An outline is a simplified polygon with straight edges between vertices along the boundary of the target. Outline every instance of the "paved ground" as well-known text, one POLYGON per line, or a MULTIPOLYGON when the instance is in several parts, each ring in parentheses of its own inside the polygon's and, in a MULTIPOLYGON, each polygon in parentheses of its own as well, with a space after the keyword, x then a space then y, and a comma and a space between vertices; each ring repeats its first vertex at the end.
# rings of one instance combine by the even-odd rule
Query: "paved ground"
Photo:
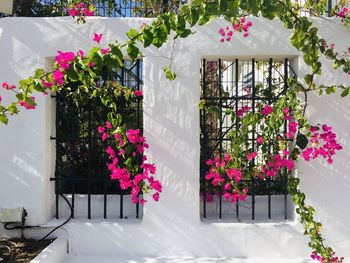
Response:
POLYGON ((65 261, 65 263, 306 263, 313 262, 308 259, 292 258, 294 259, 276 258, 233 258, 229 259, 225 258, 174 258, 164 257, 150 258, 146 257, 134 258, 118 258, 111 256, 105 256, 97 257, 98 256, 79 255, 79 256, 69 255, 65 261))

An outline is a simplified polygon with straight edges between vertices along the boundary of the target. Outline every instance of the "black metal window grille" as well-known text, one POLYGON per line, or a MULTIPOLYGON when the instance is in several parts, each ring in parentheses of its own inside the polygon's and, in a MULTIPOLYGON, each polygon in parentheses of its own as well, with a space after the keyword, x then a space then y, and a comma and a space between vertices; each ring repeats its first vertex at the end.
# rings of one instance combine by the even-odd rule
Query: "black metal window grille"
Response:
MULTIPOLYGON (((172 7, 177 8, 187 1, 167 0, 159 1, 156 7, 148 6, 148 1, 122 0, 108 1, 96 0, 96 15, 100 16, 119 17, 153 17, 161 12, 158 10, 166 10, 167 6, 171 5, 172 7)), ((34 3, 21 0, 14 0, 14 13, 19 16, 59 16, 66 15, 65 7, 67 0, 41 0, 34 3)), ((341 1, 338 0, 328 0, 327 5, 327 9, 325 12, 325 17, 330 15, 329 9, 330 10, 341 1)), ((304 16, 308 16, 312 15, 312 10, 300 10, 300 15, 304 16)), ((301 7, 306 2, 303 0, 297 0, 297 1, 301 7)), ((345 1, 345 6, 349 8, 350 6, 349 1, 345 1)), ((8 15, 0 13, 0 18, 8 16, 8 15)), ((158 2, 154 1, 151 3, 155 4, 158 2)))
MULTIPOLYGON (((295 77, 295 73, 291 69, 290 64, 287 58, 281 61, 270 58, 267 60, 257 60, 253 59, 249 60, 224 60, 220 59, 216 60, 209 60, 203 59, 201 69, 201 100, 205 100, 205 107, 200 110, 200 123, 201 135, 200 139, 201 151, 200 169, 201 201, 202 204, 201 213, 202 218, 207 218, 208 211, 207 208, 208 204, 206 194, 209 188, 208 183, 204 178, 207 172, 206 160, 217 156, 222 158, 230 144, 229 134, 232 132, 239 132, 239 125, 238 118, 233 122, 229 114, 224 114, 228 110, 232 110, 236 113, 245 106, 249 107, 251 112, 255 112, 259 103, 273 104, 275 100, 285 93, 288 88, 288 77, 295 77), (215 107, 219 112, 209 110, 210 107, 215 107)), ((275 178, 267 178, 264 180, 259 180, 254 178, 242 180, 241 184, 248 188, 251 199, 250 204, 244 204, 250 206, 252 220, 256 219, 255 205, 257 196, 267 196, 267 218, 271 219, 271 211, 272 207, 271 197, 275 195, 283 195, 283 211, 284 219, 288 219, 287 210, 287 198, 288 194, 287 185, 287 178, 286 173, 275 178)), ((249 140, 249 147, 255 151, 256 147, 255 142, 260 127, 252 127, 249 140)), ((238 220, 240 220, 240 208, 244 203, 238 201, 233 209, 232 214, 238 220)), ((223 219, 223 200, 221 193, 218 197, 218 218, 223 219)), ((286 123, 281 134, 286 132, 287 127, 286 123)))
MULTIPOLYGON (((56 101, 56 136, 50 138, 56 142, 56 154, 55 177, 50 179, 55 182, 56 206, 56 218, 59 219, 59 203, 60 195, 69 195, 71 198, 71 205, 73 209, 73 217, 74 219, 75 195, 85 195, 87 199, 87 216, 91 220, 91 197, 94 195, 103 195, 103 217, 107 219, 107 197, 111 195, 118 195, 120 200, 119 207, 119 217, 124 218, 124 195, 128 195, 131 193, 120 188, 119 182, 110 179, 109 172, 107 168, 108 158, 105 150, 107 143, 101 141, 101 135, 97 132, 97 127, 105 122, 107 118, 108 109, 97 99, 91 99, 87 101, 82 101, 77 105, 76 100, 65 93, 60 93, 53 96, 56 101)), ((139 60, 134 63, 130 61, 124 61, 125 67, 118 72, 105 72, 105 75, 101 82, 107 80, 114 79, 122 85, 138 90, 142 90, 142 62, 139 60)), ((128 115, 126 127, 133 128, 138 128, 142 131, 142 100, 137 98, 137 102, 127 104, 126 100, 122 99, 118 103, 118 112, 122 115, 128 115)), ((139 218, 140 208, 136 203, 136 218, 139 218)), ((74 85, 68 85, 70 89, 74 89, 74 85)))
MULTIPOLYGON (((112 1, 100 0, 94 0, 96 8, 95 14, 96 16, 117 17, 153 17, 157 14, 161 13, 171 6, 177 9, 184 1, 172 0, 151 1, 135 0, 116 0, 112 1)), ((67 4, 68 0, 41 0, 33 2, 25 2, 21 0, 15 0, 14 5, 14 13, 19 16, 58 16, 67 15, 65 8, 67 4)))

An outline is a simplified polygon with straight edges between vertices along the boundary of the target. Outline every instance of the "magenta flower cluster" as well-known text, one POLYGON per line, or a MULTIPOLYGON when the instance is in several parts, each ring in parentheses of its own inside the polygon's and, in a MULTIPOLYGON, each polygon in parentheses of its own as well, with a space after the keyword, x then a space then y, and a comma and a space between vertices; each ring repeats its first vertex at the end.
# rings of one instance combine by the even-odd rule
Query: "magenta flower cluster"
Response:
MULTIPOLYGON (((15 91, 16 87, 14 84, 9 84, 6 82, 2 82, 2 83, 1 87, 7 90, 7 91, 11 91, 15 93, 18 93, 15 91)), ((27 102, 23 100, 20 100, 17 105, 18 105, 25 108, 26 109, 35 109, 36 107, 35 105, 31 105, 27 102)), ((35 103, 35 97, 31 97, 31 98, 35 103)), ((0 103, 2 102, 2 98, 0 95, 0 103)))
POLYGON ((85 17, 94 16, 94 11, 90 10, 86 5, 84 2, 80 2, 71 8, 67 7, 66 8, 67 11, 70 16, 74 17, 81 16, 85 17))
POLYGON ((342 149, 342 147, 337 141, 336 134, 332 131, 332 127, 326 125, 322 125, 321 127, 317 126, 313 126, 309 129, 312 135, 310 139, 311 146, 302 151, 302 156, 306 162, 312 159, 316 159, 319 156, 326 159, 329 164, 333 163, 332 157, 337 151, 342 149))
POLYGON ((249 35, 248 30, 249 32, 249 28, 252 26, 252 22, 250 21, 246 21, 246 18, 244 17, 240 17, 242 18, 238 18, 232 21, 232 27, 228 26, 220 28, 218 32, 220 35, 220 42, 231 41, 234 32, 243 32, 243 37, 248 37, 249 35))
POLYGON ((149 191, 153 191, 152 197, 154 201, 159 201, 160 195, 162 191, 162 185, 159 180, 154 179, 156 168, 154 164, 147 163, 147 157, 143 151, 149 147, 146 142, 145 137, 141 135, 139 129, 128 129, 125 134, 119 132, 115 133, 112 125, 110 122, 106 122, 104 126, 99 126, 98 131, 101 135, 103 141, 107 141, 108 139, 112 139, 114 143, 107 146, 105 150, 109 157, 108 169, 110 172, 110 176, 112 180, 118 180, 120 184, 121 189, 126 190, 131 190, 131 194, 132 202, 135 203, 140 202, 142 205, 147 201, 143 198, 139 199, 139 195, 149 191), (137 173, 134 172, 136 167, 137 173), (126 160, 128 160, 128 164, 126 164, 126 160))
MULTIPOLYGON (((317 251, 314 251, 310 256, 312 259, 320 262, 330 262, 328 261, 327 260, 327 259, 319 255, 318 255, 317 251)), ((344 257, 339 257, 334 255, 336 254, 334 252, 333 255, 331 259, 331 262, 342 262, 344 261, 344 257)))
MULTIPOLYGON (((217 190, 217 194, 223 194, 224 199, 233 203, 236 203, 238 199, 243 201, 247 198, 248 189, 246 188, 240 189, 239 184, 242 178, 242 173, 240 169, 232 167, 231 156, 225 153, 223 161, 219 157, 215 157, 206 161, 206 164, 210 167, 208 172, 205 176, 205 180, 206 180, 217 190)), ((213 200, 210 194, 206 193, 207 200, 209 201, 213 200)))

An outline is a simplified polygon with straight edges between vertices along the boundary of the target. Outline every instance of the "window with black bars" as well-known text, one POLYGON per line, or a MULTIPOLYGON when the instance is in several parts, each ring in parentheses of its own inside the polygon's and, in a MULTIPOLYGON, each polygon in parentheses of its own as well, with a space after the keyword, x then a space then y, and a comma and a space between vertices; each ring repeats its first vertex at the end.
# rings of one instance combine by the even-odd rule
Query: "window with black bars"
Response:
MULTIPOLYGON (((258 212, 261 220, 261 214, 267 219, 273 219, 272 215, 279 213, 283 219, 288 219, 290 202, 287 187, 287 173, 275 177, 262 180, 254 178, 245 178, 239 182, 249 190, 246 202, 238 201, 234 204, 224 201, 221 193, 209 193, 210 189, 209 183, 204 178, 209 169, 205 161, 216 156, 222 158, 230 145, 229 133, 239 132, 239 118, 232 119, 230 114, 225 114, 226 111, 234 111, 236 115, 243 107, 248 107, 250 112, 256 112, 259 104, 271 104, 288 90, 288 78, 295 76, 288 59, 279 60, 270 58, 265 60, 252 59, 248 60, 225 60, 221 59, 213 60, 203 59, 201 67, 201 101, 205 101, 205 105, 200 111, 200 126, 201 132, 200 139, 201 151, 200 164, 201 218, 217 218, 222 219, 226 216, 240 220, 244 210, 246 217, 255 220, 258 212), (208 207, 214 202, 216 206, 214 210, 208 207), (208 192, 213 200, 207 200, 208 192), (278 205, 274 206, 277 201, 278 205), (215 108, 214 112, 211 108, 215 108)), ((249 139, 249 148, 255 151, 256 147, 255 141, 259 132, 259 127, 251 127, 249 139)), ((287 127, 286 122, 280 134, 285 134, 287 127)))
MULTIPOLYGON (((180 7, 183 2, 176 0, 164 0, 160 1, 138 0, 97 0, 94 1, 96 9, 95 12, 95 16, 114 17, 153 17, 165 11, 171 6, 175 11, 180 7)), ((50 16, 58 16, 67 15, 66 7, 68 0, 41 0, 34 3, 23 3, 23 1, 14 1, 14 13, 18 16, 37 16, 41 17, 50 16)))
MULTIPOLYGON (((87 100, 77 101, 76 97, 72 98, 69 94, 69 89, 74 90, 74 83, 67 84, 67 92, 61 92, 52 96, 56 101, 56 135, 50 138, 55 141, 56 151, 55 177, 50 179, 55 182, 56 206, 56 218, 59 218, 59 201, 61 194, 69 196, 71 205, 73 209, 73 219, 75 212, 75 200, 77 195, 86 197, 87 201, 86 214, 90 220, 92 216, 92 203, 91 198, 95 195, 103 196, 103 218, 108 218, 108 196, 119 196, 119 204, 115 205, 119 207, 119 217, 124 219, 124 196, 131 193, 121 189, 118 180, 110 180, 110 173, 107 166, 108 162, 108 157, 104 150, 109 142, 102 142, 101 136, 98 132, 97 127, 105 122, 109 111, 101 102, 99 98, 92 98, 87 100)), ((118 72, 111 72, 105 71, 104 77, 99 81, 102 85, 106 79, 110 80, 112 79, 120 83, 121 85, 129 87, 135 90, 142 90, 142 61, 139 60, 134 63, 130 61, 124 61, 125 68, 120 69, 118 72)), ((118 113, 127 118, 123 118, 126 128, 140 129, 142 134, 142 100, 138 97, 136 102, 126 102, 122 96, 117 102, 118 106, 118 113)), ((139 204, 136 204, 135 210, 136 218, 139 218, 140 212, 139 204)))

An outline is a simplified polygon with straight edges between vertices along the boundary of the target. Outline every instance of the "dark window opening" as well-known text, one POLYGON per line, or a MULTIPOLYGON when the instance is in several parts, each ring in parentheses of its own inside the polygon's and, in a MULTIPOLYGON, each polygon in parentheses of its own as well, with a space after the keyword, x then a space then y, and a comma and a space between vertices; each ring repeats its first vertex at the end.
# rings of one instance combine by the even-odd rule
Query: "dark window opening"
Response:
MULTIPOLYGON (((98 132, 97 127, 106 121, 109 110, 106 106, 101 103, 100 98, 92 98, 77 100, 76 95, 74 98, 69 94, 77 88, 73 83, 67 85, 67 89, 53 96, 56 100, 56 136, 52 138, 56 143, 56 156, 55 177, 56 207, 56 216, 58 219, 58 199, 60 194, 70 195, 72 199, 71 204, 74 210, 74 201, 75 195, 80 194, 87 195, 88 203, 88 218, 91 218, 91 195, 104 195, 104 216, 106 219, 107 211, 107 195, 120 195, 120 205, 121 209, 120 216, 122 217, 123 200, 122 196, 130 194, 130 192, 121 189, 118 181, 110 179, 110 173, 107 166, 108 162, 108 157, 105 152, 108 142, 102 142, 101 136, 98 132)), ((141 90, 143 82, 142 79, 142 63, 140 60, 133 63, 129 61, 124 61, 125 67, 117 72, 109 72, 106 70, 103 77, 99 82, 102 87, 106 81, 112 80, 135 90, 141 90)), ((124 116, 123 123, 127 128, 140 129, 142 134, 142 101, 138 98, 136 102, 127 102, 121 95, 117 102, 119 115, 124 116)), ((107 88, 108 92, 113 92, 114 87, 107 88)))
MULTIPOLYGON (((247 202, 238 201, 230 207, 230 212, 224 209, 225 202, 221 193, 211 193, 209 183, 204 178, 209 169, 205 161, 216 156, 222 158, 226 151, 230 146, 230 133, 239 131, 238 117, 233 121, 229 114, 225 114, 226 111, 233 111, 236 115, 244 107, 248 107, 249 111, 256 112, 259 103, 271 104, 288 90, 288 78, 295 75, 290 66, 288 59, 280 60, 269 59, 265 60, 221 60, 209 60, 203 59, 201 69, 201 100, 205 102, 205 106, 200 111, 200 123, 201 133, 200 142, 201 148, 200 169, 201 207, 201 215, 204 219, 211 213, 208 209, 208 201, 206 195, 210 195, 210 199, 215 199, 217 206, 214 217, 222 219, 227 212, 231 218, 240 219, 242 207, 249 208, 250 218, 255 221, 257 198, 261 204, 262 197, 266 197, 266 201, 263 205, 267 209, 262 213, 266 214, 266 218, 271 219, 276 209, 272 206, 274 196, 280 196, 282 204, 279 206, 284 219, 288 218, 288 204, 287 173, 275 177, 262 180, 251 178, 245 178, 239 183, 249 189, 247 202), (217 110, 210 110, 211 107, 217 110)), ((260 127, 251 127, 248 143, 250 149, 256 150, 255 140, 260 127)), ((286 132, 286 123, 281 134, 286 132)))

